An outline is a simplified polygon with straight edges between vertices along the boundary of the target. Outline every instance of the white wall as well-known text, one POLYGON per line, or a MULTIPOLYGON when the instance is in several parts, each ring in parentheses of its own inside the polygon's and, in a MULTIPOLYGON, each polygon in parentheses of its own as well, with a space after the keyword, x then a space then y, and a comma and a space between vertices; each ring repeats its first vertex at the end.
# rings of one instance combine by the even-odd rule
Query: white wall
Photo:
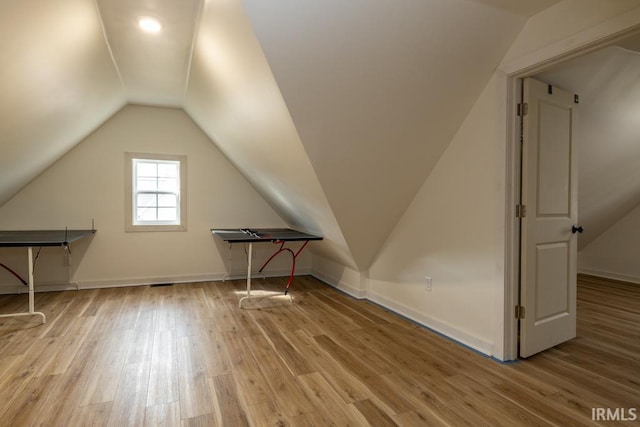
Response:
POLYGON ((492 78, 444 154, 387 241, 370 269, 369 298, 481 351, 492 354, 493 323, 496 316, 495 291, 502 282, 504 186, 504 152, 498 142, 501 134, 499 111, 496 107, 503 103, 505 94, 498 88, 498 79, 492 78), (432 277, 432 292, 426 292, 424 275, 432 277))
POLYGON ((640 23, 640 8, 629 11, 631 2, 578 2, 567 0, 529 21, 501 65, 501 70, 495 72, 434 169, 380 251, 368 273, 368 298, 485 353, 501 359, 515 357, 509 323, 512 284, 505 261, 508 222, 505 203, 511 184, 507 182, 507 145, 513 142, 508 135, 507 123, 514 117, 507 110, 507 73, 517 72, 627 29, 640 23), (428 274, 432 279, 432 292, 424 290, 424 277, 428 274))
POLYGON ((640 205, 639 205, 583 249, 579 252, 578 261, 579 272, 617 279, 636 283, 640 283, 640 205))
POLYGON ((359 299, 367 297, 368 293, 368 273, 359 271, 334 261, 315 252, 312 259, 312 273, 315 277, 352 296, 359 299))
MULTIPOLYGON (((213 227, 283 227, 284 222, 230 163, 182 110, 128 105, 0 208, 0 229, 90 228, 93 218, 98 231, 92 240, 83 240, 72 247, 74 278, 83 287, 194 280, 219 279, 225 274, 229 247, 214 240, 209 230, 213 227), (187 156, 187 228, 187 232, 124 232, 124 152, 183 154, 187 156)), ((66 278, 61 250, 47 249, 48 255, 38 261, 36 283, 57 282, 66 278)), ((0 253, 0 260, 26 276, 25 249, 3 249, 0 253)), ((234 271, 241 272, 246 268, 244 253, 240 246, 233 253, 234 271)), ((266 245, 256 245, 256 262, 274 247, 266 245)), ((18 282, 0 269, 0 284, 12 285, 18 282)), ((287 269, 289 260, 284 257, 271 268, 282 272, 287 269)), ((310 260, 307 253, 299 262, 299 272, 310 269, 310 260)))

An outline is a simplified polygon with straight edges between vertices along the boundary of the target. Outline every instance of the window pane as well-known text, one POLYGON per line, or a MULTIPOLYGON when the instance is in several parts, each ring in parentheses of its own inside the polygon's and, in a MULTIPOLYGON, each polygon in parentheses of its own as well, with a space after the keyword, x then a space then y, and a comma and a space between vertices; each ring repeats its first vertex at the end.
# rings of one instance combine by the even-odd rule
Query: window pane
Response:
POLYGON ((177 199, 176 195, 172 194, 162 194, 158 195, 158 206, 165 207, 169 207, 176 208, 177 206, 177 199))
POLYGON ((158 165, 158 176, 161 177, 172 177, 174 178, 178 176, 178 164, 174 163, 161 163, 159 164, 158 165))
POLYGON ((143 162, 138 162, 137 165, 137 176, 153 177, 157 176, 158 172, 157 171, 157 164, 155 163, 143 162))
POLYGON ((129 183, 130 188, 133 192, 133 196, 128 199, 134 203, 129 213, 133 212, 131 223, 133 227, 129 231, 134 230, 136 225, 147 226, 151 225, 166 226, 168 230, 172 230, 181 225, 181 205, 182 201, 180 192, 183 190, 181 182, 181 173, 186 173, 186 164, 182 163, 185 156, 161 156, 168 158, 154 159, 155 155, 150 155, 148 159, 143 156, 139 158, 131 157, 133 165, 132 172, 132 179, 129 183))
POLYGON ((137 206, 140 207, 156 207, 157 205, 157 196, 154 194, 138 194, 137 197, 137 206))
POLYGON ((137 211, 137 221, 155 221, 157 220, 156 215, 156 209, 154 208, 138 208, 137 211))
POLYGON ((177 183, 177 179, 173 178, 159 178, 158 181, 158 191, 162 191, 171 192, 177 193, 178 189, 177 183))
POLYGON ((157 179, 153 178, 138 178, 137 181, 137 191, 156 191, 158 190, 158 186, 157 179))
POLYGON ((175 208, 158 208, 158 220, 161 221, 176 221, 177 217, 177 209, 175 208))

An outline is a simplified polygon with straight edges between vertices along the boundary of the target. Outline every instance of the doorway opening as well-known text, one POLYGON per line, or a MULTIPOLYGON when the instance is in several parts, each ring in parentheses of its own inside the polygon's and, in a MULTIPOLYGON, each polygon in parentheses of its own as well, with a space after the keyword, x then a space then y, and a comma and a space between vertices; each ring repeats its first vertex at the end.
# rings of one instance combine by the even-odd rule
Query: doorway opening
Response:
MULTIPOLYGON (((515 314, 521 304, 520 281, 520 218, 516 218, 515 211, 521 204, 522 167, 520 163, 522 152, 520 142, 520 118, 517 113, 521 99, 524 78, 531 77, 544 81, 554 87, 563 88, 580 95, 580 119, 577 135, 582 145, 578 147, 579 168, 579 221, 585 231, 578 239, 579 260, 583 254, 583 250, 614 223, 637 206, 640 195, 640 188, 636 191, 629 189, 622 191, 620 184, 623 180, 619 177, 630 168, 610 166, 616 158, 630 159, 633 155, 625 155, 610 146, 604 128, 597 129, 606 119, 614 124, 613 118, 629 117, 630 107, 622 105, 612 108, 612 103, 620 99, 621 93, 631 102, 635 95, 628 88, 640 86, 640 37, 631 33, 628 28, 607 37, 606 41, 596 41, 554 58, 543 58, 508 76, 508 104, 510 132, 510 143, 507 148, 508 154, 508 179, 507 210, 509 214, 507 228, 507 286, 505 292, 505 360, 517 359, 520 355, 519 323, 515 314), (602 173, 603 169, 612 169, 618 172, 618 177, 614 174, 604 182, 602 173), (604 208, 602 203, 614 197, 614 192, 609 189, 612 184, 616 187, 617 199, 604 208), (633 65, 622 65, 626 57, 638 62, 637 68, 633 65), (637 70, 636 81, 631 81, 632 67, 637 70), (606 109, 605 113, 596 119, 599 109, 606 109), (597 137, 607 142, 598 144, 597 137), (592 150, 585 159, 585 150, 592 150)), ((578 271, 588 272, 596 270, 580 261, 578 271)), ((622 137, 618 145, 629 147, 628 138, 622 137)), ((635 111, 640 111, 640 94, 637 106, 635 111)), ((612 125, 620 131, 620 122, 612 125)), ((640 177, 626 181, 640 182, 640 177)))

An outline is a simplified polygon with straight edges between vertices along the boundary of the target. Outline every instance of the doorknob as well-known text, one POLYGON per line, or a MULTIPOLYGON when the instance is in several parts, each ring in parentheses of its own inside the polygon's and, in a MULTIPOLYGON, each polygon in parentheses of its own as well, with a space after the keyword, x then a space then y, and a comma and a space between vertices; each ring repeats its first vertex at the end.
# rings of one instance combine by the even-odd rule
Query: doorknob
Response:
POLYGON ((582 226, 577 226, 573 225, 571 230, 575 235, 576 231, 578 233, 582 233, 584 230, 582 226))

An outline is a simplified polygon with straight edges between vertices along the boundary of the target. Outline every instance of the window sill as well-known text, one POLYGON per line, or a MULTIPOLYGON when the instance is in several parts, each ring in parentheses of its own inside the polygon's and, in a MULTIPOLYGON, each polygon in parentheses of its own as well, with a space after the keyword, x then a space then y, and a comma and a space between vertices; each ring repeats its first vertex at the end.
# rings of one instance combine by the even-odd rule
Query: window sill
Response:
POLYGON ((187 225, 125 225, 125 232, 182 232, 187 231, 187 225))

